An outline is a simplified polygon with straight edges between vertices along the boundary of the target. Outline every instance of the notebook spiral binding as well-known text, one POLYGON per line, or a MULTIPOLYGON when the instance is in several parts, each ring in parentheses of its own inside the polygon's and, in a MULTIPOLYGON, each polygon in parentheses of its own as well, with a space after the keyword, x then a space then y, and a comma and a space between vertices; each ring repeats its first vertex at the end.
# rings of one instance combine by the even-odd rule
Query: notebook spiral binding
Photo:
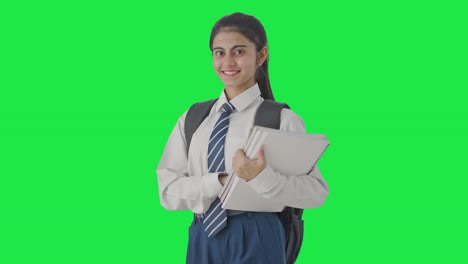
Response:
POLYGON ((329 142, 325 148, 324 148, 323 152, 322 152, 314 163, 314 164, 311 168, 306 174, 309 175, 314 169, 318 161, 329 146, 330 144, 329 142))

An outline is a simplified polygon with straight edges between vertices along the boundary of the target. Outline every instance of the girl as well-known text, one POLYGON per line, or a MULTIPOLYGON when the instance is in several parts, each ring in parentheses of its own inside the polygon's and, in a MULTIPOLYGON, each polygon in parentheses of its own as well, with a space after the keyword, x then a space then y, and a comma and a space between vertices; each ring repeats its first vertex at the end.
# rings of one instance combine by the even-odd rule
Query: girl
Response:
MULTIPOLYGON (((227 174, 234 171, 236 175, 244 179, 256 191, 266 197, 278 199, 288 206, 299 208, 312 208, 321 206, 330 191, 317 166, 309 175, 294 176, 280 175, 270 167, 262 149, 258 152, 258 158, 254 160, 247 159, 242 148, 253 124, 256 111, 264 99, 274 99, 270 85, 268 73, 268 51, 266 34, 262 25, 255 17, 240 13, 234 13, 218 20, 211 31, 210 42, 214 70, 225 86, 220 96, 207 117, 193 134, 188 153, 184 131, 184 125, 187 111, 180 117, 168 140, 157 170, 161 206, 169 210, 190 210, 196 214, 189 228, 189 239, 187 257, 187 263, 244 263, 267 264, 285 263, 285 251, 284 230, 280 221, 275 213, 265 212, 247 212, 222 209, 218 195, 225 183, 227 174)), ((301 118, 289 109, 282 109, 280 130, 305 133, 305 128, 301 118)))

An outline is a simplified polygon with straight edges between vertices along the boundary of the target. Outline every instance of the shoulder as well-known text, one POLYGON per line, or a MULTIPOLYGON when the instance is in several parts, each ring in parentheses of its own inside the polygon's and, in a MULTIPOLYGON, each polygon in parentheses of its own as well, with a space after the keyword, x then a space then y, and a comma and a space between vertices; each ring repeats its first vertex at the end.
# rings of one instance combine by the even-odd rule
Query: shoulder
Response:
POLYGON ((185 113, 186 116, 189 116, 189 118, 196 117, 200 115, 206 115, 211 112, 211 111, 215 105, 218 99, 217 97, 216 99, 206 100, 208 101, 197 102, 193 104, 189 107, 185 113))
POLYGON ((286 131, 299 132, 305 132, 305 125, 301 117, 291 109, 283 108, 281 111, 281 121, 280 130, 286 131))
POLYGON ((185 133, 192 134, 196 131, 198 127, 203 121, 212 111, 216 103, 217 99, 207 100, 209 101, 198 102, 194 103, 186 109, 184 113, 180 116, 177 122, 179 129, 185 133))
MULTIPOLYGON (((305 133, 305 127, 304 123, 302 119, 299 115, 289 108, 283 107, 280 112, 280 130, 285 131, 297 132, 301 132, 305 133)), ((264 111, 266 108, 266 111, 274 109, 278 109, 277 107, 281 105, 286 103, 282 102, 267 100, 260 97, 261 99, 259 105, 264 106, 264 111)))
POLYGON ((217 99, 213 99, 205 101, 200 102, 196 102, 190 105, 183 113, 179 118, 179 121, 184 121, 187 117, 191 118, 195 116, 197 116, 204 112, 209 111, 212 109, 218 99, 216 98, 217 99))
POLYGON ((185 122, 188 110, 189 109, 187 109, 179 116, 175 125, 175 129, 179 130, 180 133, 185 133, 185 122))

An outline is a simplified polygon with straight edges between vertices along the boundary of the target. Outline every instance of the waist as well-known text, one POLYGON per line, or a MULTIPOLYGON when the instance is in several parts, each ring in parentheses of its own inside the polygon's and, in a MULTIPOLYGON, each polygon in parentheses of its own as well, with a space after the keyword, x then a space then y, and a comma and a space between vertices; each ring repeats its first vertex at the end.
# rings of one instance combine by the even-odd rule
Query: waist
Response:
MULTIPOLYGON (((230 216, 232 216, 241 214, 246 213, 246 211, 232 210, 227 209, 226 211, 227 213, 228 218, 230 216)), ((194 214, 195 218, 201 219, 204 218, 205 215, 203 214, 195 214, 197 213, 194 214)))

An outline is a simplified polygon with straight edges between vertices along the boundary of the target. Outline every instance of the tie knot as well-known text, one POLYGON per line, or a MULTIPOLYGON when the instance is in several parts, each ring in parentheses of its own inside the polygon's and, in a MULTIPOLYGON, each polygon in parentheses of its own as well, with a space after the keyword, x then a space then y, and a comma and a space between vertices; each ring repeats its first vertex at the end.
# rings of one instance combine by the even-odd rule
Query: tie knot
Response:
POLYGON ((228 114, 228 115, 232 113, 235 108, 234 107, 231 103, 228 102, 224 104, 223 103, 222 110, 228 114))

